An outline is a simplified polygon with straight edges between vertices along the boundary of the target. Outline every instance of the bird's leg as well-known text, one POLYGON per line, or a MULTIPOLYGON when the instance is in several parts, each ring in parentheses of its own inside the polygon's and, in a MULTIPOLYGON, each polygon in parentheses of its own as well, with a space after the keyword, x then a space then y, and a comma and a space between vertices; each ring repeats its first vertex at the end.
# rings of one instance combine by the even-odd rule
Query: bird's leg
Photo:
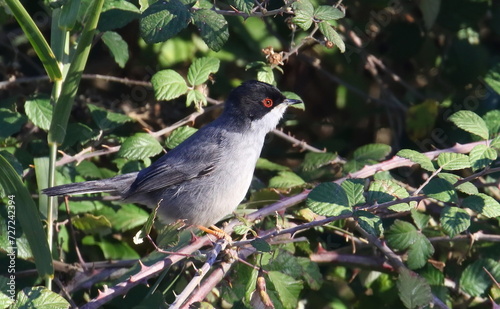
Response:
POLYGON ((208 228, 203 226, 197 225, 196 226, 197 228, 207 233, 208 234, 214 235, 217 239, 224 239, 228 241, 230 244, 232 241, 232 239, 230 235, 228 234, 223 230, 214 225, 212 225, 208 228))

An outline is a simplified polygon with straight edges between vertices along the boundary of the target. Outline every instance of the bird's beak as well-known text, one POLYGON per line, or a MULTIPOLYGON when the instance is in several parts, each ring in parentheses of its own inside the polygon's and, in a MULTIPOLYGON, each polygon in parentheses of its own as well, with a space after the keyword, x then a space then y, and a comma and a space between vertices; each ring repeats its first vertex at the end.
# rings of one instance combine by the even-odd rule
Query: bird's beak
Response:
POLYGON ((300 100, 292 99, 286 99, 282 102, 287 105, 291 105, 295 104, 304 103, 300 100))

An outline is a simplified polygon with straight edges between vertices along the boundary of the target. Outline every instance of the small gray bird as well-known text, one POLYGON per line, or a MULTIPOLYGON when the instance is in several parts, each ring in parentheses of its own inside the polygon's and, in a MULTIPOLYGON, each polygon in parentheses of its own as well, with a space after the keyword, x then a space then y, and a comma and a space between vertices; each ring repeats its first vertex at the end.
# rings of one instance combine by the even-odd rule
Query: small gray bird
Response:
POLYGON ((138 172, 121 175, 107 179, 57 186, 43 190, 44 194, 51 196, 106 192, 120 196, 124 201, 143 204, 152 208, 159 206, 157 214, 162 222, 168 223, 181 219, 190 225, 209 226, 217 223, 220 219, 234 211, 245 196, 250 185, 256 164, 263 146, 266 134, 275 128, 289 105, 302 102, 298 100, 288 99, 274 86, 258 81, 247 81, 232 91, 226 101, 223 113, 214 121, 203 127, 175 148, 148 167, 138 172))

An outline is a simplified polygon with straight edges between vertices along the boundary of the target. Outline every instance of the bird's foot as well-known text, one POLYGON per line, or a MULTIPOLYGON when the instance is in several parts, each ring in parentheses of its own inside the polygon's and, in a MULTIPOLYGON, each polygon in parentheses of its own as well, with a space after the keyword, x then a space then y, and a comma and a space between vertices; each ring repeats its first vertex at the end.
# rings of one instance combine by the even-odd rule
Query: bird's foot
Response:
POLYGON ((232 239, 230 235, 226 233, 223 229, 221 229, 214 225, 210 226, 210 228, 205 227, 203 226, 197 225, 196 227, 201 230, 207 233, 208 234, 214 235, 217 239, 224 239, 230 243, 232 242, 232 239))

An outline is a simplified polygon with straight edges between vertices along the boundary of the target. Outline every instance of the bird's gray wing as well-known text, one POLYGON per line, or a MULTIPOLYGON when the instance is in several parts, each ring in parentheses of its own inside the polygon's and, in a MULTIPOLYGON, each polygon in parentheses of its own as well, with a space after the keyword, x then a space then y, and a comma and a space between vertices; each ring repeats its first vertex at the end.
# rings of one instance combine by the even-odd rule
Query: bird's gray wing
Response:
POLYGON ((207 138, 203 135, 193 139, 194 136, 166 154, 147 168, 140 172, 128 191, 122 196, 126 199, 135 195, 154 191, 178 184, 186 181, 192 179, 209 175, 216 167, 221 160, 223 148, 223 142, 221 138, 207 138), (196 139, 195 143, 191 142, 196 139))

